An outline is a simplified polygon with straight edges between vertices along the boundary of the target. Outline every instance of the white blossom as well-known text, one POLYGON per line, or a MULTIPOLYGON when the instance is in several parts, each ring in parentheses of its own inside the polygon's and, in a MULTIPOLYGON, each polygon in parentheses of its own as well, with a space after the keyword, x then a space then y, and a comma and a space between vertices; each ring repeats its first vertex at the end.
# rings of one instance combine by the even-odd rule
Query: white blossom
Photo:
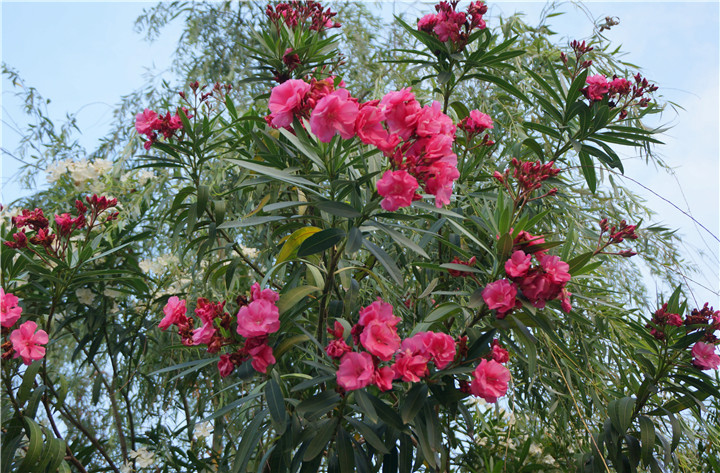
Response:
POLYGON ((143 468, 151 466, 155 462, 154 457, 154 453, 149 451, 144 447, 142 447, 135 451, 130 451, 128 456, 135 460, 136 464, 139 468, 143 468))
POLYGON ((540 456, 542 453, 542 449, 540 445, 536 443, 532 443, 529 449, 529 454, 533 456, 540 456))
POLYGON ((131 465, 128 461, 125 461, 123 465, 120 468, 120 472, 123 473, 130 473, 134 470, 133 469, 131 465))
POLYGON ((57 181, 61 176, 67 172, 68 168, 68 160, 62 160, 50 164, 46 170, 46 179, 48 183, 53 183, 57 181))
POLYGON ((93 293, 90 289, 86 288, 80 288, 76 290, 76 295, 80 303, 87 305, 92 305, 95 297, 93 293))
POLYGON ((240 246, 242 254, 248 258, 253 259, 257 258, 259 256, 260 252, 257 248, 246 247, 240 243, 239 247, 240 246))
POLYGON ((110 288, 106 288, 103 292, 103 294, 107 297, 111 298, 115 298, 120 297, 123 293, 115 289, 110 288))
POLYGON ((143 186, 144 185, 150 180, 155 178, 156 177, 153 171, 146 169, 142 169, 138 174, 137 178, 139 185, 143 186))
POLYGON ((209 421, 197 424, 196 423, 194 430, 194 435, 198 440, 203 438, 207 438, 211 437, 213 433, 212 425, 213 424, 209 421))

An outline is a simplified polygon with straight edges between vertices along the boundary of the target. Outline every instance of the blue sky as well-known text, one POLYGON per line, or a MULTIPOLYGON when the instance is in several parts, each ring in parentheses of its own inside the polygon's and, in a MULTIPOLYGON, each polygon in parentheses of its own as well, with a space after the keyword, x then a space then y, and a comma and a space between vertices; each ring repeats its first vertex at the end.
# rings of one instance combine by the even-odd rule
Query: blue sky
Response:
MULTIPOLYGON (((628 155, 626 162, 626 175, 641 180, 646 186, 691 214, 717 236, 720 232, 720 153, 719 120, 720 4, 716 2, 586 2, 584 11, 568 3, 561 7, 567 14, 551 20, 559 42, 588 37, 592 32, 591 18, 618 17, 621 23, 605 35, 628 52, 626 60, 642 66, 643 74, 659 85, 664 98, 683 106, 684 112, 666 114, 662 121, 675 125, 663 139, 667 144, 659 149, 660 154, 675 171, 674 177, 656 171, 628 155)), ((133 30, 134 21, 143 9, 153 4, 145 2, 120 3, 100 2, 61 3, 57 2, 3 2, 1 6, 2 24, 2 61, 18 70, 27 83, 52 101, 48 107, 51 118, 62 119, 67 112, 77 112, 82 144, 91 149, 110 127, 111 111, 122 95, 131 92, 145 82, 147 69, 160 72, 168 68, 181 25, 176 22, 155 43, 149 44, 133 30)), ((689 250, 686 257, 702 271, 694 291, 698 303, 705 301, 720 307, 718 242, 672 206, 631 182, 627 186, 647 197, 658 214, 656 221, 678 228, 688 246, 706 252, 702 257, 689 250)), ((14 98, 11 84, 2 78, 2 147, 10 151, 16 147, 18 135, 14 128, 24 123, 22 104, 14 98)), ((490 16, 524 11, 529 22, 535 21, 544 4, 540 2, 489 2, 490 16)), ((1 202, 8 204, 24 192, 12 181, 16 164, 3 153, 1 202)), ((432 10, 431 6, 397 2, 394 9, 418 16, 432 10)), ((392 12, 392 5, 387 2, 382 10, 392 12)))

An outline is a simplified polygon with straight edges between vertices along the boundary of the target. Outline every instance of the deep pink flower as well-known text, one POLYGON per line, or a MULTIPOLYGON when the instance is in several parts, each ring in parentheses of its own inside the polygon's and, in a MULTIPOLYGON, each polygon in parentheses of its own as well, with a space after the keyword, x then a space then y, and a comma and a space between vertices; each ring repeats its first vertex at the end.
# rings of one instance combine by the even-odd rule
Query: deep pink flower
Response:
POLYGON ((325 349, 326 352, 331 358, 338 359, 342 358, 344 354, 349 352, 352 350, 343 339, 337 339, 332 341, 331 341, 325 349))
POLYGON ((173 324, 178 325, 186 320, 186 300, 181 300, 176 296, 171 296, 163 309, 165 316, 158 325, 160 329, 164 331, 173 324))
POLYGON ((383 125, 385 114, 382 108, 378 107, 378 99, 361 105, 355 123, 355 132, 363 143, 378 146, 388 141, 389 134, 383 125))
POLYGON ((517 291, 515 286, 509 281, 504 279, 488 284, 482 292, 482 297, 490 309, 497 309, 499 318, 509 312, 515 307, 517 291))
POLYGON ((395 211, 401 207, 406 207, 411 205, 414 197, 419 186, 418 181, 405 170, 392 171, 388 170, 377 183, 377 189, 379 194, 385 198, 381 202, 381 206, 384 210, 391 211, 395 211))
MULTIPOLYGON (((561 308, 564 312, 569 313, 572 309, 572 307, 570 301, 570 297, 572 294, 565 288, 563 288, 561 292, 561 308)), ((680 320, 681 325, 682 324, 682 320, 680 320)))
POLYGON ((218 363, 218 369, 220 374, 223 378, 228 376, 235 370, 235 366, 231 360, 230 355, 222 354, 218 363))
POLYGON ((360 337, 361 345, 373 355, 384 361, 389 361, 400 346, 400 338, 396 331, 395 327, 389 325, 376 319, 365 326, 365 327, 360 337))
POLYGON ((417 118, 417 113, 421 108, 410 88, 409 87, 398 91, 390 92, 383 97, 380 102, 380 106, 384 109, 386 116, 386 120, 390 133, 397 133, 403 140, 407 140, 414 131, 417 118))
POLYGON ((295 113, 300 110, 305 95, 310 91, 311 85, 301 80, 290 79, 272 89, 268 105, 272 118, 271 122, 274 127, 284 127, 292 124, 295 113))
POLYGON ((13 293, 5 293, 4 289, 0 288, 0 325, 5 328, 11 327, 21 318, 22 308, 18 306, 19 300, 13 293))
POLYGON ((478 366, 473 372, 473 379, 470 385, 470 390, 473 395, 481 397, 487 402, 492 403, 496 402, 498 398, 505 395, 507 391, 510 378, 510 374, 509 370, 494 360, 487 360, 483 359, 478 366))
POLYGON ((610 83, 609 88, 611 95, 617 94, 622 95, 627 95, 631 90, 631 83, 627 80, 623 78, 614 78, 610 83))
POLYGON ((437 15, 433 14, 428 14, 419 19, 417 24, 418 30, 427 32, 428 33, 432 33, 434 28, 437 23, 437 15))
POLYGON ((454 339, 448 334, 429 331, 425 332, 421 332, 413 336, 402 341, 401 346, 401 350, 405 351, 409 350, 414 355, 421 355, 428 359, 433 361, 435 365, 438 369, 443 369, 454 360, 456 352, 456 345, 454 339))
POLYGON ((458 178, 460 174, 455 165, 442 161, 437 161, 430 166, 424 176, 425 183, 424 187, 427 192, 435 196, 435 204, 438 209, 450 203, 450 198, 452 194, 454 180, 458 178))
POLYGON ((696 342, 691 351, 693 357, 692 364, 696 367, 702 370, 717 369, 720 367, 720 357, 715 352, 715 345, 701 342, 696 342))
POLYGON ((74 220, 69 213, 64 213, 60 215, 55 214, 55 217, 54 217, 58 232, 61 236, 66 236, 71 233, 74 222, 74 220))
POLYGON ((666 322, 668 325, 672 325, 678 327, 682 326, 683 325, 683 321, 682 317, 678 314, 667 314, 667 318, 666 322))
POLYGON ((158 118, 158 114, 152 110, 146 109, 141 113, 137 113, 136 118, 135 125, 137 133, 141 135, 148 135, 152 132, 156 125, 156 122, 158 118))
POLYGON ((561 285, 567 282, 571 279, 571 275, 569 273, 569 265, 561 260, 558 256, 544 256, 539 258, 540 263, 548 278, 551 283, 561 285))
POLYGON ((511 257, 505 264, 505 268, 507 275, 511 278, 518 278, 526 275, 531 265, 531 255, 528 255, 521 250, 518 250, 513 253, 511 257))
POLYGON ((261 290, 259 283, 255 282, 251 287, 251 296, 253 301, 260 300, 265 300, 269 302, 274 303, 279 300, 279 294, 275 291, 271 289, 267 289, 261 290))
POLYGON ((597 75, 591 76, 586 79, 587 86, 583 90, 584 95, 590 100, 595 101, 601 101, 604 95, 608 93, 610 85, 604 75, 598 74, 597 75))
POLYGON ((382 391, 388 391, 392 389, 392 382, 394 378, 394 372, 392 368, 387 366, 384 366, 374 371, 372 378, 371 384, 375 385, 382 391))
POLYGON ((395 362, 392 367, 396 378, 402 378, 403 381, 408 382, 418 382, 422 378, 428 375, 428 367, 427 369, 428 358, 422 355, 413 355, 410 350, 402 350, 396 355, 395 362))
POLYGON ((533 249, 532 246, 541 245, 545 243, 544 235, 535 236, 523 230, 518 233, 513 242, 513 252, 520 248, 527 253, 533 253, 536 257, 540 257, 546 254, 546 250, 540 249, 533 249))
POLYGON ((12 343, 15 353, 14 358, 21 357, 24 364, 29 365, 35 360, 42 359, 45 355, 46 351, 45 347, 40 346, 48 343, 49 339, 47 333, 43 330, 38 330, 36 333, 37 325, 34 321, 27 321, 20 325, 19 328, 12 331, 9 338, 12 343))
POLYGON ((347 391, 358 389, 368 386, 372 381, 374 373, 374 368, 372 358, 369 353, 365 353, 349 352, 342 357, 337 373, 337 384, 347 391))
POLYGON ((265 299, 258 299, 252 301, 246 306, 241 307, 237 314, 237 333, 244 337, 248 338, 264 336, 270 333, 276 332, 280 327, 279 316, 279 310, 275 304, 265 299))
POLYGON ((344 139, 351 139, 355 134, 355 122, 359 112, 358 102, 354 101, 346 89, 338 89, 322 98, 315 107, 310 118, 310 124, 312 132, 323 142, 330 142, 333 137, 338 134, 344 139))
POLYGON ((490 116, 477 110, 470 111, 469 116, 462 120, 459 127, 470 134, 478 134, 493 128, 493 122, 490 116))
POLYGON ((266 344, 262 344, 258 346, 250 349, 247 351, 252 358, 251 364, 255 370, 261 373, 266 373, 268 366, 276 363, 276 360, 273 354, 272 348, 266 344))
POLYGON ((490 355, 493 360, 499 363, 506 363, 509 359, 509 354, 507 350, 501 347, 497 339, 495 339, 492 343, 491 351, 490 355))
POLYGON ((211 341, 217 330, 214 328, 212 320, 208 323, 204 323, 202 327, 197 329, 193 329, 192 335, 193 345, 210 344, 211 341))
POLYGON ((416 125, 416 134, 421 137, 429 137, 437 135, 443 135, 454 136, 455 130, 455 126, 449 116, 443 113, 441 104, 437 101, 433 101, 432 105, 423 107, 417 114, 416 125))
POLYGON ((396 327, 401 319, 393 315, 393 307, 390 303, 384 302, 379 296, 378 299, 368 306, 359 310, 359 315, 360 315, 358 323, 363 326, 367 326, 374 321, 385 323, 392 327, 396 327))

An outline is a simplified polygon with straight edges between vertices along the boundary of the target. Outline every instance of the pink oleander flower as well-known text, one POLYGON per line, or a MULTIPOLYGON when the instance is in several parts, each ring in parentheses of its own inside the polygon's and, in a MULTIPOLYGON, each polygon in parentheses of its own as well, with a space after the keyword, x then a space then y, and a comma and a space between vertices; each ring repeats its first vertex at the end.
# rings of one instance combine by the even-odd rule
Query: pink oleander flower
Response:
MULTIPOLYGON (((572 309, 572 307, 570 301, 570 297, 572 294, 565 288, 563 288, 561 292, 561 308, 564 312, 569 313, 572 309)), ((680 320, 681 325, 682 324, 682 320, 680 320)))
POLYGON ((595 101, 601 101, 604 95, 608 93, 610 85, 604 75, 598 74, 597 75, 591 76, 586 79, 587 86, 582 90, 584 95, 590 100, 595 101))
POLYGON ((509 354, 507 350, 501 347, 497 339, 492 341, 492 346, 490 355, 493 360, 499 363, 506 363, 509 359, 509 354))
POLYGON ((384 361, 389 361, 400 346, 400 338, 396 331, 395 327, 389 325, 376 319, 365 326, 364 330, 360 336, 360 340, 362 345, 368 352, 384 361))
POLYGON ((275 291, 271 289, 267 289, 261 290, 259 283, 255 282, 251 287, 251 296, 253 301, 260 300, 265 300, 273 304, 279 300, 279 294, 275 291))
POLYGON ((416 134, 421 137, 429 137, 437 135, 443 135, 454 136, 455 128, 451 118, 442 112, 442 106, 438 101, 434 101, 431 106, 426 106, 418 111, 416 121, 416 134))
POLYGON ((510 374, 509 370, 494 360, 487 360, 483 359, 478 366, 473 372, 473 379, 470 385, 470 390, 473 395, 481 397, 487 402, 492 403, 496 402, 498 398, 505 395, 507 391, 510 378, 510 374))
POLYGON ((395 211, 401 207, 406 207, 411 205, 419 185, 417 180, 405 170, 392 171, 388 170, 377 183, 377 189, 379 194, 385 198, 381 202, 381 206, 384 210, 391 211, 395 211))
POLYGON ((456 353, 456 345, 454 340, 449 334, 427 331, 429 332, 421 332, 413 336, 402 341, 401 346, 401 350, 407 352, 408 349, 413 355, 421 355, 434 362, 435 366, 439 369, 443 369, 454 360, 456 353))
POLYGON ((234 363, 231 360, 230 355, 222 354, 218 363, 218 369, 221 377, 226 377, 230 375, 234 371, 235 367, 234 363))
POLYGON ((379 296, 378 299, 367 307, 360 309, 359 314, 359 318, 358 325, 366 326, 374 321, 378 321, 387 324, 392 327, 395 328, 401 319, 398 317, 393 315, 393 307, 390 303, 384 302, 379 296))
POLYGON ((379 102, 377 99, 360 105, 359 112, 356 119, 355 126, 355 132, 362 142, 366 144, 370 144, 376 146, 383 145, 388 141, 389 134, 382 124, 385 119, 385 115, 384 110, 377 106, 379 102))
POLYGON ((283 127, 291 125, 293 121, 294 114, 298 112, 302 106, 303 99, 310 90, 311 85, 301 80, 290 79, 272 89, 268 105, 268 107, 271 112, 271 124, 275 127, 283 127))
POLYGON ((310 124, 312 132, 323 142, 330 142, 337 133, 344 139, 351 139, 355 134, 355 122, 359 112, 359 108, 357 102, 350 95, 346 89, 338 89, 322 98, 315 107, 310 118, 310 124))
POLYGON ((623 78, 615 78, 609 83, 609 88, 611 95, 617 94, 622 95, 626 95, 630 93, 631 89, 631 83, 627 80, 623 78))
POLYGON ((212 320, 208 323, 204 323, 200 328, 193 330, 192 335, 193 345, 210 344, 217 330, 214 328, 212 320))
POLYGON ((409 87, 398 91, 390 92, 382 98, 379 105, 385 112, 386 116, 386 120, 390 133, 397 133, 403 140, 407 140, 414 132, 417 118, 417 114, 421 108, 410 88, 409 87))
POLYGON ((507 275, 511 278, 517 278, 525 276, 530 268, 531 264, 531 255, 528 255, 521 250, 517 250, 512 254, 510 259, 505 264, 505 268, 507 275))
POLYGON ((667 314, 666 324, 674 326, 679 327, 683 325, 683 321, 682 317, 678 314, 667 314))
POLYGON ((518 233, 513 242, 513 251, 521 249, 527 253, 533 253, 536 257, 540 257, 546 255, 546 250, 540 249, 533 249, 532 246, 541 245, 545 243, 544 235, 535 236, 523 230, 518 233))
POLYGON ((325 349, 326 352, 331 358, 338 359, 342 358, 344 354, 349 352, 352 350, 343 339, 337 339, 330 342, 325 349))
POLYGON ((399 351, 395 358, 395 362, 392 367, 395 379, 400 378, 405 382, 418 382, 422 378, 428 375, 428 371, 427 364, 429 360, 426 356, 412 354, 410 349, 399 351))
POLYGON ((394 378, 394 372, 392 368, 387 366, 383 366, 374 371, 371 383, 378 387, 382 391, 388 391, 392 389, 392 382, 394 378))
POLYGON ((34 321, 27 321, 11 332, 9 339, 12 343, 15 354, 13 358, 22 357, 24 364, 29 365, 36 360, 42 359, 46 353, 46 347, 39 346, 47 344, 49 340, 47 333, 43 330, 38 330, 36 333, 37 325, 34 321))
POLYGON ((432 33, 434 28, 436 25, 438 20, 436 14, 428 14, 419 19, 417 23, 418 30, 423 31, 428 33, 432 33))
POLYGON ((257 371, 261 373, 266 373, 268 366, 276 363, 276 360, 273 354, 272 348, 266 344, 262 344, 247 351, 252 358, 251 365, 257 371))
POLYGON ((458 127, 470 134, 478 134, 493 128, 493 122, 490 116, 477 110, 471 110, 469 116, 462 120, 458 127))
POLYGON ((551 283, 561 285, 567 282, 571 279, 571 275, 569 273, 569 265, 561 260, 558 256, 544 256, 539 258, 540 263, 548 278, 551 283))
POLYGON ((146 109, 141 113, 137 113, 136 118, 135 125, 137 133, 141 135, 150 135, 153 131, 155 127, 156 123, 158 119, 158 114, 152 110, 146 109))
POLYGON ((347 391, 358 389, 368 386, 372 381, 374 373, 374 367, 371 355, 368 353, 349 352, 342 357, 337 373, 337 381, 338 385, 347 391))
POLYGON ((720 367, 720 356, 715 351, 715 345, 701 342, 696 342, 691 351, 693 357, 692 364, 696 367, 702 370, 717 369, 720 367))
POLYGON ((280 328, 279 315, 279 311, 276 305, 272 302, 264 298, 254 300, 246 306, 241 307, 237 314, 237 333, 246 338, 259 337, 275 332, 280 328))
POLYGON ((0 288, 0 325, 5 328, 12 327, 20 318, 23 309, 18 306, 19 300, 13 293, 5 293, 4 289, 0 288))
POLYGON ((505 279, 502 279, 489 284, 482 292, 483 299, 490 309, 496 309, 498 312, 498 318, 502 318, 516 306, 516 299, 517 291, 515 286, 509 281, 505 279))
POLYGON ((438 209, 450 203, 450 198, 452 194, 454 180, 458 178, 460 174, 455 165, 442 161, 437 161, 430 166, 424 176, 425 180, 424 188, 430 194, 435 195, 435 204, 438 209))
POLYGON ((159 328, 164 331, 172 325, 178 325, 186 320, 186 301, 180 299, 176 296, 171 296, 163 309, 165 316, 158 325, 159 328))

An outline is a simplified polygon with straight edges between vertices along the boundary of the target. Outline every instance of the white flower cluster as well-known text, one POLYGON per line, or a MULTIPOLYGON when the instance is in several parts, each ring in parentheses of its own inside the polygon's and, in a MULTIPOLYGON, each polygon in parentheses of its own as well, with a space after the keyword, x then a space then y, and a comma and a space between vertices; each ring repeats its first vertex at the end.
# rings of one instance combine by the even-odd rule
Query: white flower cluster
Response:
POLYGON ((63 175, 67 172, 70 172, 71 178, 77 188, 89 181, 94 181, 112 169, 113 165, 112 161, 102 159, 98 159, 92 162, 88 161, 86 157, 78 161, 74 161, 70 159, 55 162, 49 165, 46 171, 48 183, 54 183, 63 175))
POLYGON ((87 288, 80 288, 76 290, 76 294, 78 301, 82 304, 90 306, 94 303, 95 296, 91 290, 87 288))
MULTIPOLYGON (((155 461, 153 452, 148 451, 145 447, 142 447, 135 451, 131 450, 128 455, 130 458, 135 460, 137 467, 142 468, 148 467, 152 465, 155 461)), ((130 465, 126 462, 124 467, 130 465)), ((125 471, 131 471, 130 469, 125 471)))
POLYGON ((242 254, 248 258, 253 259, 257 258, 260 254, 259 250, 255 248, 247 247, 241 244, 239 244, 242 254))
POLYGON ((195 438, 199 440, 205 438, 210 438, 213 434, 212 423, 209 421, 197 424, 196 423, 194 430, 194 434, 195 438))
POLYGON ((140 269, 145 273, 153 273, 158 276, 166 273, 171 265, 177 265, 179 262, 178 258, 174 255, 167 254, 165 255, 161 255, 154 259, 144 259, 139 262, 140 269))

